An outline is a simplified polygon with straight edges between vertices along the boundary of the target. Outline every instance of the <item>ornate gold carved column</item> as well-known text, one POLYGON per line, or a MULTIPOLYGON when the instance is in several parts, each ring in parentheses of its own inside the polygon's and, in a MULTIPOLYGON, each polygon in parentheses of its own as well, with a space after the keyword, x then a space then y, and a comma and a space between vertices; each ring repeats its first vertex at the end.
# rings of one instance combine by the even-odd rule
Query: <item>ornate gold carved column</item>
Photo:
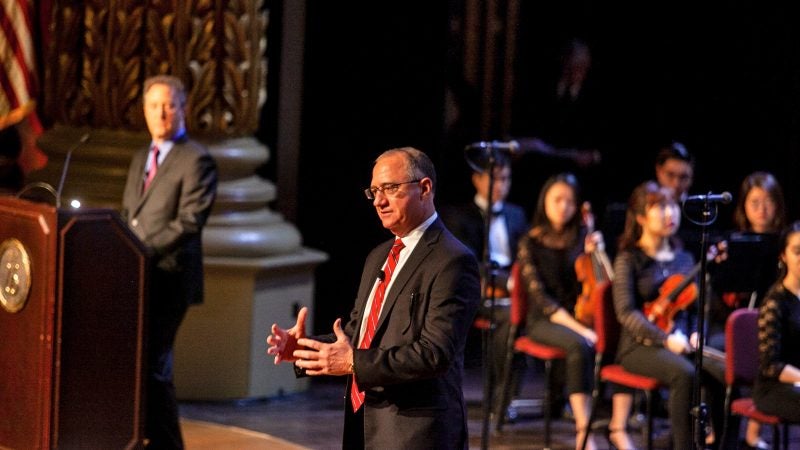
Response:
POLYGON ((268 148, 253 137, 266 96, 266 32, 269 16, 261 0, 152 0, 145 2, 130 0, 86 0, 82 2, 54 1, 51 25, 52 42, 46 53, 43 102, 46 122, 54 124, 38 142, 51 158, 47 168, 31 177, 57 186, 68 151, 87 132, 91 136, 88 142, 75 149, 63 191, 62 205, 78 197, 84 206, 119 208, 130 155, 149 141, 142 113, 142 82, 148 76, 164 73, 180 76, 188 90, 186 126, 190 135, 206 144, 218 163, 220 179, 217 199, 203 237, 206 272, 206 303, 190 310, 176 343, 176 381, 180 397, 217 398, 262 396, 305 388, 296 384, 290 368, 275 368, 264 354, 264 338, 272 321, 291 323, 297 307, 312 304, 313 268, 328 256, 303 246, 299 231, 268 205, 278 197, 273 183, 256 175, 256 169, 270 158, 268 148), (282 296, 285 306, 269 303, 282 296))

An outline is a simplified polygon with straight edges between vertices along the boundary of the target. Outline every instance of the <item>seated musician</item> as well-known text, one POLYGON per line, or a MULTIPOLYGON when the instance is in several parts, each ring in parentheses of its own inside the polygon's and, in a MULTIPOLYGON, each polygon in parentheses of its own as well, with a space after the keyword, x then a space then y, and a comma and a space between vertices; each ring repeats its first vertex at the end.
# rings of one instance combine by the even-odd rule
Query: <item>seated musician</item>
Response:
MULTIPOLYGON (((576 448, 580 446, 585 435, 590 412, 596 335, 593 329, 576 319, 574 308, 581 289, 575 269, 577 259, 585 253, 592 253, 602 241, 602 236, 598 231, 587 235, 578 213, 579 191, 577 179, 571 173, 562 173, 549 178, 540 191, 530 231, 521 239, 517 256, 521 275, 520 280, 524 285, 528 299, 528 315, 526 323, 528 336, 535 341, 551 346, 562 348, 566 353, 565 381, 569 402, 574 415, 576 427, 576 448)), ((625 430, 625 425, 632 400, 629 393, 614 394, 610 439, 616 448, 632 449, 631 441, 625 430)), ((590 435, 587 448, 595 449, 595 442, 590 435)))
MULTIPOLYGON (((729 258, 725 263, 712 269, 712 279, 713 295, 711 296, 707 346, 725 351, 725 325, 728 318, 735 309, 746 307, 758 308, 767 290, 777 278, 778 237, 786 222, 785 202, 782 189, 776 178, 768 172, 758 171, 747 175, 741 183, 733 218, 736 230, 729 235, 726 241, 729 247, 729 258)), ((742 447, 762 450, 770 447, 760 437, 760 423, 749 419, 742 447)))
MULTIPOLYGON (((523 207, 506 201, 511 184, 511 160, 508 154, 500 152, 497 156, 494 169, 493 187, 491 191, 492 215, 488 237, 488 267, 482 267, 482 275, 484 291, 484 301, 478 313, 479 317, 487 318, 491 317, 496 326, 492 333, 491 364, 495 385, 494 400, 498 403, 494 410, 499 414, 499 400, 505 387, 502 381, 505 371, 506 354, 508 350, 509 310, 510 303, 508 286, 510 270, 516 251, 518 240, 527 230, 528 224, 523 207)), ((489 198, 490 173, 479 165, 475 165, 471 177, 472 184, 475 190, 474 198, 470 202, 456 205, 447 205, 441 208, 442 217, 449 230, 459 239, 472 250, 479 261, 483 261, 486 238, 486 214, 489 198)), ((516 391, 519 378, 524 367, 524 359, 515 361, 510 390, 516 391)))
MULTIPOLYGON (((697 336, 695 332, 692 304, 697 292, 691 292, 692 284, 686 285, 690 298, 680 297, 667 306, 656 300, 672 294, 659 289, 667 285, 668 280, 681 280, 685 276, 695 277, 696 267, 692 254, 685 250, 675 235, 681 220, 681 211, 671 188, 660 187, 655 181, 646 181, 635 188, 628 202, 624 231, 620 237, 618 250, 614 263, 613 295, 617 316, 622 328, 617 355, 618 362, 628 371, 657 379, 668 387, 668 408, 674 449, 687 449, 696 447, 692 432, 693 389, 695 378, 695 365, 690 355, 694 352, 697 336), (647 305, 660 306, 647 312, 647 305)), ((715 370, 712 376, 702 376, 712 415, 715 430, 721 430, 724 393, 721 370, 715 370)), ((705 438, 709 444, 715 438, 711 435, 705 438)))
POLYGON ((758 324, 759 328, 758 338, 760 359, 758 372, 753 393, 753 398, 758 409, 768 414, 776 415, 786 422, 795 423, 800 422, 800 353, 797 344, 800 333, 800 303, 797 298, 800 293, 800 221, 794 221, 782 232, 779 241, 779 255, 781 266, 778 280, 768 292, 759 310, 758 324))

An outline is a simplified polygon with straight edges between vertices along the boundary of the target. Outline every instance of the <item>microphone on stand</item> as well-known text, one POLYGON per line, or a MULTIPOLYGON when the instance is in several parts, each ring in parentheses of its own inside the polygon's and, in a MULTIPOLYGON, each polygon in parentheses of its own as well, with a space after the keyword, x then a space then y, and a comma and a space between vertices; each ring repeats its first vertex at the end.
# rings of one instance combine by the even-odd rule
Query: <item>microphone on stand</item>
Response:
POLYGON ((521 146, 517 140, 505 141, 480 141, 469 144, 465 147, 465 157, 470 166, 475 170, 479 172, 483 172, 489 163, 490 157, 499 155, 500 151, 507 156, 521 154, 521 146))
POLYGON ((474 148, 486 150, 492 149, 503 150, 508 151, 512 153, 516 153, 520 151, 520 145, 517 140, 505 141, 499 141, 495 140, 493 141, 481 141, 470 144, 466 146, 467 150, 474 148))
POLYGON ((60 209, 61 201, 61 194, 73 151, 88 141, 90 137, 90 133, 86 132, 88 133, 83 134, 78 141, 70 147, 66 155, 58 187, 56 193, 56 207, 60 209))
POLYGON ((726 191, 719 194, 715 194, 710 192, 707 194, 690 196, 685 199, 684 203, 716 203, 729 204, 732 200, 732 194, 726 191))

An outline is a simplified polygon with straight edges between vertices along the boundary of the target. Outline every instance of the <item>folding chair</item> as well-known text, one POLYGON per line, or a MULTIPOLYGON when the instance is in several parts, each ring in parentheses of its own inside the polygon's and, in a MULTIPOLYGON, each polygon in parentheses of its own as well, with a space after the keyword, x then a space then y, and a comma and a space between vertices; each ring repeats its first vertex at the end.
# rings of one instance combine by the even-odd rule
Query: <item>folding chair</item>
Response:
MULTIPOLYGON (((646 422, 643 433, 648 450, 653 448, 652 432, 653 428, 653 393, 664 386, 657 379, 629 372, 620 365, 606 362, 614 360, 621 329, 614 310, 611 285, 609 281, 597 285, 592 295, 598 296, 592 300, 595 306, 594 327, 597 337, 595 363, 595 383, 592 395, 592 410, 588 424, 588 428, 590 432, 596 416, 597 408, 602 392, 602 385, 608 382, 643 391, 646 399, 646 422)), ((588 440, 588 433, 586 433, 580 448, 585 448, 588 440)))
MULTIPOLYGON (((731 415, 736 415, 757 421, 763 424, 773 425, 773 446, 776 450, 780 448, 780 425, 783 424, 783 448, 788 450, 788 423, 782 421, 779 417, 763 413, 757 409, 751 397, 745 397, 733 398, 741 387, 752 388, 757 374, 759 362, 758 337, 758 310, 754 309, 741 308, 733 311, 726 321, 725 336, 726 354, 725 381, 726 385, 725 412, 722 442, 726 443, 729 438, 731 415)), ((734 437, 738 441, 738 428, 734 437)))
MULTIPOLYGON (((525 335, 517 337, 520 332, 524 331, 525 320, 527 313, 527 292, 520 278, 518 263, 512 266, 511 273, 513 284, 511 295, 509 346, 505 368, 505 388, 501 405, 505 406, 509 404, 511 399, 511 368, 514 352, 522 353, 543 361, 545 369, 545 377, 543 411, 545 427, 545 449, 549 449, 551 441, 551 412, 552 396, 550 383, 551 379, 553 360, 566 359, 566 354, 562 349, 537 342, 525 335)), ((501 431, 504 420, 503 413, 498 416, 497 430, 501 431)))

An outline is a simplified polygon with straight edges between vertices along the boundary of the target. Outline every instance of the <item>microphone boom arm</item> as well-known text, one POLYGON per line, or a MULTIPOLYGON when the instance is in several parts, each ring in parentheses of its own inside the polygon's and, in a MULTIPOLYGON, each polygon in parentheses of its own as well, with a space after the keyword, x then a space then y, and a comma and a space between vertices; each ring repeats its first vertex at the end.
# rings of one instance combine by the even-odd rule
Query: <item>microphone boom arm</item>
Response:
POLYGON ((64 183, 71 159, 72 153, 80 146, 85 143, 89 140, 90 134, 85 132, 81 137, 67 152, 64 162, 60 179, 56 193, 56 207, 60 209, 61 203, 61 196, 64 183))

